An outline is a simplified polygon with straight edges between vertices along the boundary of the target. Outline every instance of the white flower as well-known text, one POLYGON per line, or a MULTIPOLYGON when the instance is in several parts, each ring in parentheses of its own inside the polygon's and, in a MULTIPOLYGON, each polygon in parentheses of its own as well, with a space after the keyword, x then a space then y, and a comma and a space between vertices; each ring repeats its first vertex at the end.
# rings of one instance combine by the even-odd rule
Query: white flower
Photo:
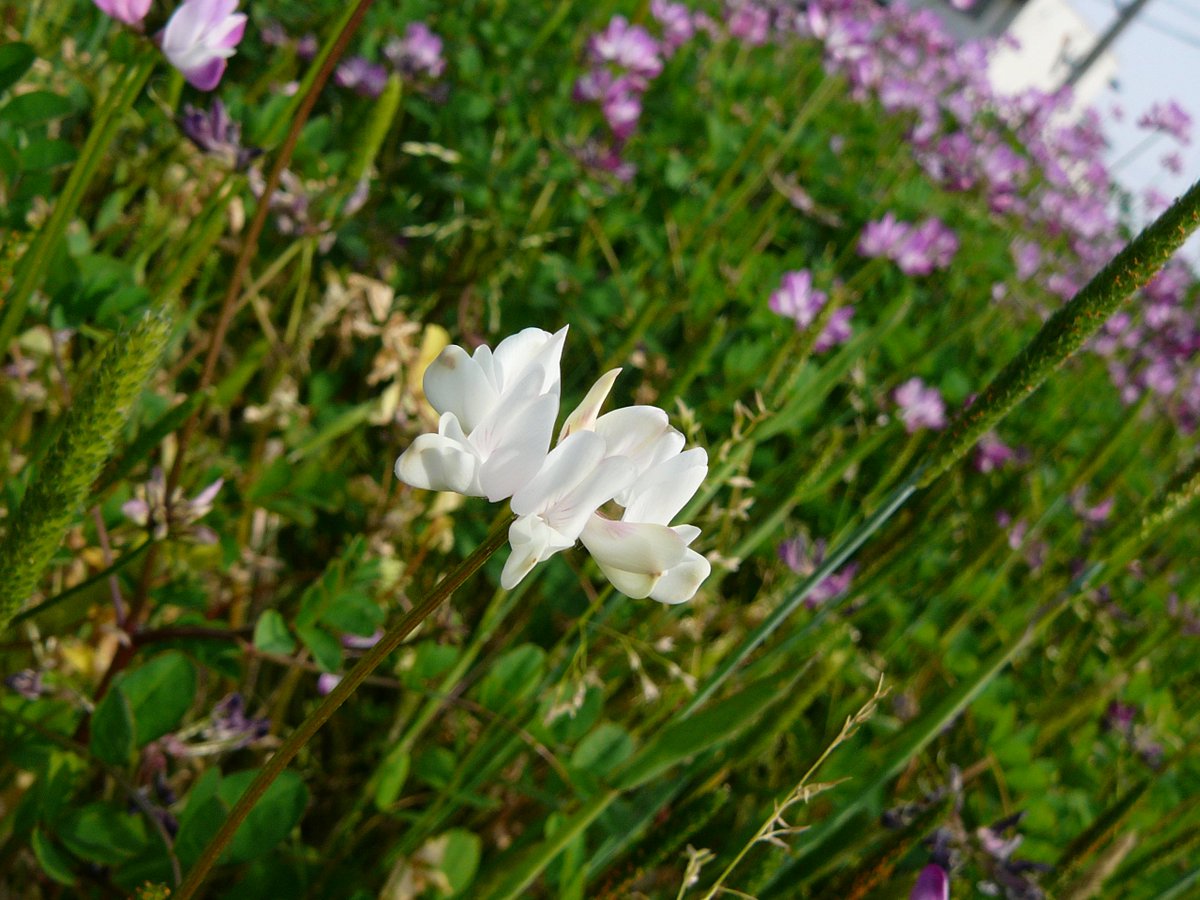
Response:
POLYGON ((511 508, 520 517, 510 526, 509 537, 512 550, 501 575, 501 586, 510 591, 540 562, 560 551, 573 546, 596 509, 631 484, 637 474, 635 464, 625 457, 608 455, 605 440, 595 432, 581 431, 567 437, 547 455, 540 469, 531 481, 512 496, 511 508))
POLYGON ((233 56, 237 45, 243 37, 247 15, 235 12, 239 0, 184 0, 169 19, 161 37, 162 53, 174 67, 182 72, 188 82, 200 90, 212 90, 217 86, 225 70, 227 59, 233 56))
POLYGON ((629 459, 638 476, 611 496, 625 511, 616 522, 594 511, 579 536, 613 587, 634 599, 650 598, 671 604, 689 601, 712 568, 706 559, 688 547, 701 533, 692 525, 669 526, 671 520, 693 496, 707 474, 707 452, 700 448, 684 451, 685 437, 670 425, 666 412, 654 406, 636 406, 621 408, 596 417, 618 373, 614 370, 601 378, 563 428, 564 435, 573 429, 579 436, 589 429, 603 439, 608 457, 629 459))
POLYGON ((560 386, 559 363, 567 328, 553 334, 532 327, 503 340, 494 351, 481 345, 471 357, 460 346, 447 346, 424 373, 424 391, 431 405, 441 414, 436 434, 421 435, 396 461, 395 472, 401 481, 418 488, 486 497, 493 502, 508 498, 531 480, 547 456, 558 411, 560 386))
MULTIPOLYGON (((634 599, 650 598, 668 604, 682 603, 690 599, 712 570, 709 561, 688 546, 700 535, 700 529, 690 525, 670 526, 670 522, 694 494, 707 475, 707 454, 703 448, 694 448, 654 462, 640 473, 635 481, 616 498, 626 506, 620 520, 611 520, 596 512, 590 517, 581 534, 582 542, 616 590, 634 599)), ((646 458, 653 459, 668 442, 662 439, 646 458)), ((605 416, 597 422, 598 431, 604 422, 605 416)))

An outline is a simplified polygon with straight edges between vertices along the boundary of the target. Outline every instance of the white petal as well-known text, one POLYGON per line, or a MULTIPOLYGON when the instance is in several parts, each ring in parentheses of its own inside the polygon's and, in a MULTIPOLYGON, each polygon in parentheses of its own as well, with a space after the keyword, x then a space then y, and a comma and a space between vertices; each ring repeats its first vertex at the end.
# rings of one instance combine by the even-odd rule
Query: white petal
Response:
POLYGON ((457 345, 451 345, 446 347, 428 367, 424 376, 423 384, 425 395, 431 405, 440 413, 453 412, 468 433, 473 431, 484 417, 496 407, 499 396, 476 361, 457 345))
POLYGON ((636 600, 648 597, 662 577, 662 573, 648 574, 631 572, 598 564, 602 572, 616 590, 628 597, 636 600))
POLYGON ((664 525, 639 523, 616 522, 593 514, 587 522, 581 535, 582 542, 599 564, 607 570, 611 568, 633 573, 660 575, 683 560, 686 549, 685 539, 674 530, 664 525))
POLYGON ((711 566, 706 558, 688 548, 683 561, 665 573, 648 595, 651 599, 668 604, 676 604, 686 602, 694 596, 700 585, 711 573, 711 566))
MULTIPOLYGON (((598 418, 594 429, 606 439, 610 455, 619 455, 628 457, 634 461, 639 473, 644 473, 662 461, 678 454, 683 448, 685 441, 684 436, 677 430, 670 426, 667 415, 663 410, 652 406, 634 406, 617 409, 598 418)), ((616 498, 618 503, 625 507, 629 502, 628 492, 621 492, 616 498)))
POLYGON ((602 437, 592 432, 578 432, 551 450, 534 478, 513 495, 511 505, 514 513, 521 516, 543 513, 588 475, 605 456, 605 443, 602 437))
POLYGON ((629 499, 622 520, 629 521, 668 524, 694 494, 707 475, 707 452, 702 448, 693 448, 659 463, 641 476, 627 493, 629 499))
POLYGON ((559 443, 576 431, 593 429, 600 409, 607 398, 617 377, 621 371, 620 367, 606 373, 594 384, 578 407, 567 418, 558 437, 559 443))
POLYGON ((559 498, 544 515, 554 528, 573 541, 578 538, 591 515, 603 504, 634 481, 636 474, 636 469, 633 463, 625 457, 607 457, 602 460, 576 486, 559 498))
POLYGON ((395 465, 395 473, 398 479, 411 486, 422 489, 440 491, 453 491, 474 496, 482 495, 478 482, 479 460, 469 446, 439 434, 425 434, 419 436, 398 458, 395 465))
POLYGON ((539 371, 542 376, 541 392, 558 393, 560 378, 560 359, 567 331, 566 326, 554 334, 535 328, 528 328, 503 340, 496 348, 493 355, 497 378, 496 385, 502 395, 513 384, 531 370, 539 371))
POLYGON ((548 555, 548 531, 544 523, 535 517, 521 517, 512 523, 509 530, 509 539, 512 549, 501 574, 501 586, 506 590, 511 590, 544 558, 548 555))
POLYGON ((692 544, 701 533, 701 529, 695 526, 687 524, 672 526, 672 530, 679 535, 686 545, 692 544))
MULTIPOLYGON (((547 456, 558 407, 558 398, 550 394, 545 394, 515 409, 505 411, 501 421, 494 423, 494 430, 487 431, 489 439, 495 442, 495 447, 487 456, 480 470, 480 483, 484 496, 494 502, 510 497, 534 477, 547 456)), ((493 425, 490 421, 481 426, 482 430, 492 429, 493 425)), ((473 434, 472 443, 478 445, 473 434)))

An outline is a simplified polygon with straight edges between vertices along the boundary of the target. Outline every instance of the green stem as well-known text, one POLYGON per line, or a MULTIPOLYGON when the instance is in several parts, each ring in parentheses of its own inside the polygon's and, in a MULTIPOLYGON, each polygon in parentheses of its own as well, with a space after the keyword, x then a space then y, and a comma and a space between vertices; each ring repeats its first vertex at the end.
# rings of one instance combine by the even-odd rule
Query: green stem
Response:
POLYGON ((157 59, 157 52, 148 52, 118 74, 111 91, 101 105, 80 154, 54 206, 53 211, 19 261, 0 325, 0 355, 5 351, 18 330, 32 294, 41 284, 59 247, 68 224, 74 216, 114 137, 124 114, 139 95, 157 59))
POLYGON ((176 900, 190 900, 196 893, 243 821, 273 782, 297 754, 364 680, 406 639, 411 632, 445 601, 507 540, 507 529, 513 518, 508 516, 484 541, 478 548, 436 585, 432 591, 398 621, 335 687, 321 703, 298 727, 265 764, 202 853, 179 890, 176 900))

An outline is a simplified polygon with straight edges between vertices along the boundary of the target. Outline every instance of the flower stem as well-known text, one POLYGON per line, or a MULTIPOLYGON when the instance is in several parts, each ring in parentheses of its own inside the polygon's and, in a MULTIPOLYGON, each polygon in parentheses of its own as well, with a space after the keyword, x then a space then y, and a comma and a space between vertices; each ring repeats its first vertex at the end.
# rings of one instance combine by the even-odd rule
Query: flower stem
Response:
POLYGON ((507 539, 507 528, 514 518, 508 517, 489 535, 479 547, 444 578, 415 606, 401 618, 334 688, 321 703, 297 728, 266 763, 233 808, 188 874, 175 900, 190 900, 198 890, 241 824, 272 783, 298 753, 354 691, 406 638, 486 561, 507 539))

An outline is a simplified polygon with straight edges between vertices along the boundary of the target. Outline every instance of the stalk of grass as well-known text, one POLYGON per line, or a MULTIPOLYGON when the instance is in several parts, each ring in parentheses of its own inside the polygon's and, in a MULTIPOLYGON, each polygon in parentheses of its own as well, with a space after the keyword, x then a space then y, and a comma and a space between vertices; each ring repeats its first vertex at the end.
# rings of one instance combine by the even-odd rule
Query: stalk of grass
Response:
POLYGON ((4 354, 18 330, 32 294, 42 284, 65 233, 114 138, 125 114, 139 95, 155 64, 157 52, 147 47, 134 61, 118 72, 110 91, 101 104, 80 154, 55 202, 54 208, 18 262, 14 272, 14 282, 8 294, 3 317, 0 321, 0 354, 4 354))
POLYGON ((0 547, 0 630, 5 630, 22 603, 32 594, 66 532, 84 506, 90 489, 111 453, 132 408, 166 344, 171 322, 161 315, 147 314, 132 330, 114 340, 99 359, 87 390, 78 392, 76 403, 68 413, 59 435, 11 519, 11 527, 0 547))

